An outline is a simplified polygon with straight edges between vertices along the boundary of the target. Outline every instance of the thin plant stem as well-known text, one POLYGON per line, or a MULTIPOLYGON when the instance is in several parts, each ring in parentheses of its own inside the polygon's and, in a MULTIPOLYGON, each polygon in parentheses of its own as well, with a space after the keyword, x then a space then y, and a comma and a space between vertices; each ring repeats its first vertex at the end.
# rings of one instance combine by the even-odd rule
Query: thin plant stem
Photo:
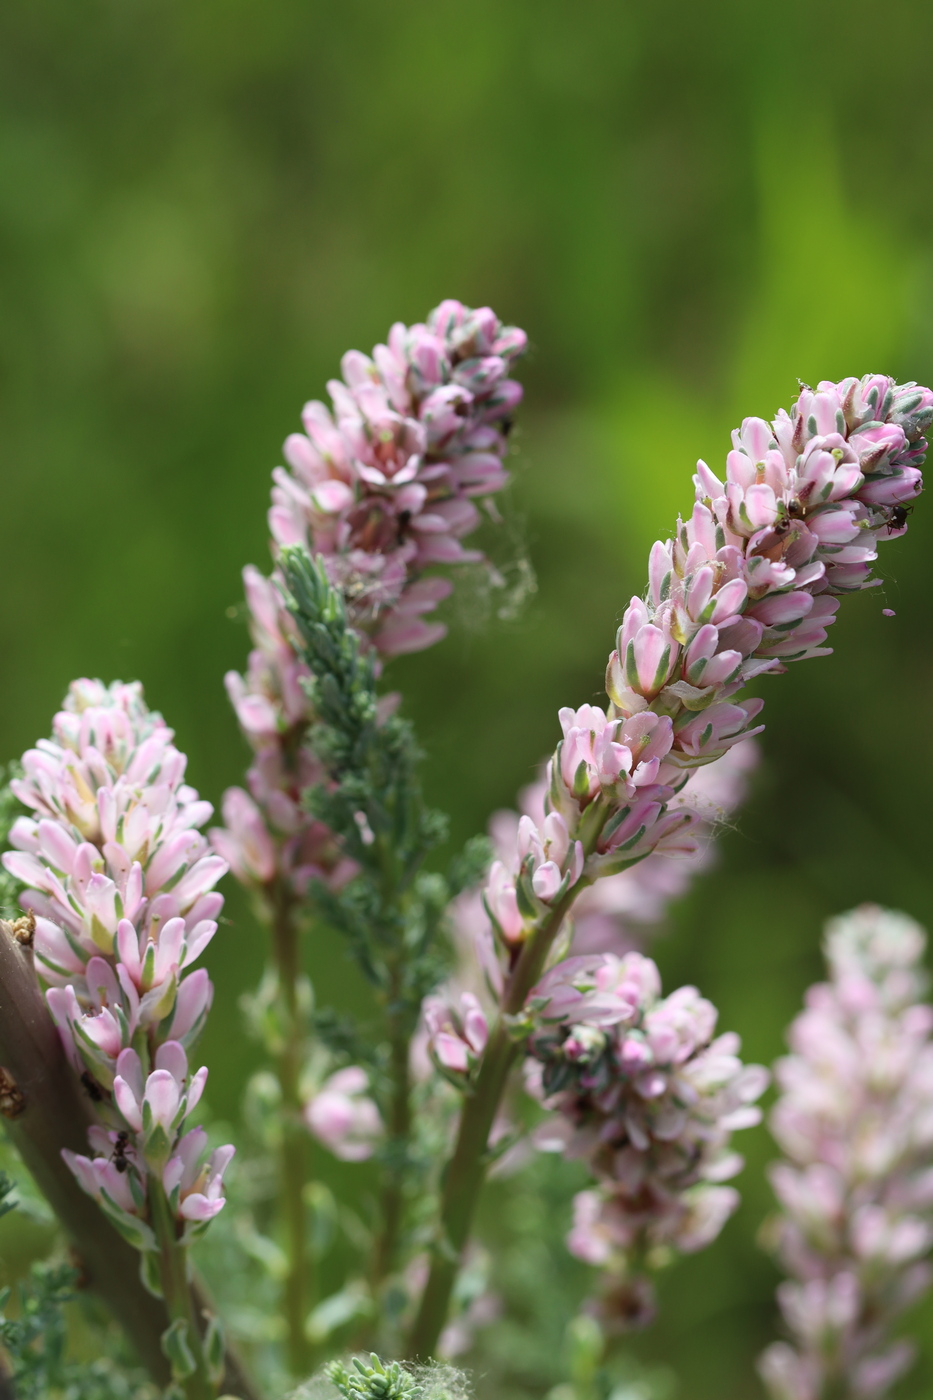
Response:
POLYGON ((172 1323, 181 1319, 186 1325, 188 1346, 196 1366, 191 1375, 179 1382, 187 1400, 214 1400, 216 1388, 209 1378, 199 1329, 194 1297, 188 1277, 187 1250, 178 1239, 177 1226, 160 1180, 153 1173, 149 1182, 149 1197, 150 1217, 159 1247, 159 1272, 164 1300, 172 1323))
POLYGON ((312 1281, 305 1193, 310 1167, 310 1143, 302 1116, 301 1075, 306 1052, 307 1029, 300 1000, 300 936, 297 901, 279 882, 272 900, 272 942, 282 1015, 282 1044, 276 1065, 282 1098, 280 1165, 281 1197, 287 1268, 283 1291, 283 1310, 286 1324, 289 1367, 296 1377, 305 1374, 311 1365, 311 1348, 304 1329, 310 1305, 312 1281))
POLYGON ((574 899, 584 884, 582 880, 568 892, 528 936, 506 986, 498 1018, 490 1034, 473 1091, 465 1096, 455 1148, 445 1170, 440 1207, 440 1236, 407 1347, 408 1356, 426 1358, 433 1354, 447 1317, 451 1296, 487 1168, 487 1147, 491 1130, 519 1047, 511 1037, 507 1018, 520 1012, 529 992, 543 972, 547 956, 574 899))
POLYGON ((411 1125, 410 1045, 412 1032, 411 1017, 402 1003, 400 969, 395 968, 390 982, 388 1025, 390 1057, 390 1077, 392 1086, 388 1116, 389 1158, 385 1168, 385 1183, 382 1195, 381 1214, 381 1227, 376 1243, 373 1261, 373 1286, 378 1287, 393 1271, 404 1218, 405 1196, 404 1188, 408 1165, 411 1125))

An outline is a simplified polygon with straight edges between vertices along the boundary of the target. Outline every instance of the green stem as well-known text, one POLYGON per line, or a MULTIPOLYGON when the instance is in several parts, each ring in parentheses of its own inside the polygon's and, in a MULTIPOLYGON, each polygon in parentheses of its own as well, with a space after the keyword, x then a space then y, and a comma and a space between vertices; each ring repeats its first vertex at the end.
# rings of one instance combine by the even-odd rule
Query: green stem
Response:
POLYGON ((393 1270, 403 1223, 405 1199, 404 1186, 407 1171, 411 1125, 411 1093, 409 1061, 411 1033, 410 1018, 401 1002, 401 969, 396 967, 391 976, 388 1024, 392 1089, 388 1121, 390 1158, 385 1170, 385 1184, 382 1195, 381 1230, 376 1242, 372 1269, 374 1287, 378 1287, 393 1270))
POLYGON ((195 1362, 195 1371, 180 1383, 188 1400, 214 1400, 216 1389, 208 1375, 193 1296, 188 1277, 186 1248, 179 1241, 176 1223, 160 1180, 156 1174, 151 1174, 149 1184, 150 1219, 159 1245, 159 1269, 163 1295, 171 1322, 183 1320, 187 1327, 187 1343, 195 1362))
POLYGON ((306 1030, 300 999, 300 947, 296 905, 291 893, 279 884, 272 901, 272 939, 283 1019, 283 1044, 276 1064, 282 1099, 282 1139, 280 1153, 281 1200, 287 1264, 283 1293, 283 1310, 286 1323, 289 1367, 295 1376, 305 1375, 311 1366, 311 1350, 305 1331, 311 1292, 311 1262, 304 1191, 309 1175, 309 1140, 302 1116, 301 1076, 306 1050, 306 1030))
POLYGON ((577 883, 531 933, 525 943, 504 991, 500 1014, 491 1031, 473 1091, 465 1097, 455 1148, 446 1168, 440 1206, 440 1243, 436 1250, 407 1347, 407 1355, 426 1359, 433 1354, 447 1317, 451 1295, 485 1175, 488 1139, 519 1047, 511 1038, 506 1018, 521 1011, 528 994, 542 974, 551 947, 567 913, 583 882, 577 883))

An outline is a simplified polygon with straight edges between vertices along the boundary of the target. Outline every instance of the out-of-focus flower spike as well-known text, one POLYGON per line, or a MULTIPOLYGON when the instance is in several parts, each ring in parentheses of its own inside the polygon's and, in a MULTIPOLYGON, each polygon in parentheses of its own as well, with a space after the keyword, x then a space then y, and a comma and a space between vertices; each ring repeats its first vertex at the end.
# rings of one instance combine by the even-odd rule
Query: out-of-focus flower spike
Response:
POLYGON ((933 1196, 928 1165, 933 1144, 933 1008, 921 1000, 929 979, 921 966, 926 937, 918 925, 903 915, 865 906, 829 923, 824 944, 831 980, 808 990, 805 1008, 788 1031, 791 1054, 775 1066, 781 1094, 771 1116, 771 1129, 786 1158, 770 1171, 781 1212, 768 1231, 790 1280, 779 1286, 778 1299, 792 1343, 774 1343, 760 1359, 760 1372, 775 1400, 823 1395, 832 1384, 854 1394, 885 1395, 912 1361, 912 1348, 889 1338, 895 1319, 929 1286, 930 1270, 925 1258, 933 1244, 933 1196))

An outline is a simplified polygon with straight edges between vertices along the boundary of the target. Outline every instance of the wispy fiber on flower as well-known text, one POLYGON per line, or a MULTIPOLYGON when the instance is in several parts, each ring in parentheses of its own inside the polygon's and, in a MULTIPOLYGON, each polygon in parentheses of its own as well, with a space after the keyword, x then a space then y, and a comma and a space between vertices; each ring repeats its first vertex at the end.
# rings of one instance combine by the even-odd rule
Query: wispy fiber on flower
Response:
POLYGON ((933 1275, 927 1257, 933 1239, 933 1007, 921 1001, 929 980, 921 968, 926 936, 907 916, 865 905, 828 925, 824 947, 831 979, 808 990, 805 1009, 789 1028, 790 1055, 775 1065, 781 1095, 771 1115, 771 1129, 786 1159, 772 1167, 771 1178, 782 1211, 770 1227, 777 1254, 790 1279, 778 1289, 779 1304, 792 1341, 773 1344, 761 1357, 760 1370, 775 1400, 822 1400, 831 1395, 877 1397, 886 1394, 911 1363, 915 1351, 908 1341, 891 1336, 896 1318, 928 1288, 933 1275))
POLYGON ((27 887, 21 903, 35 912, 35 964, 67 1055, 97 1107, 101 1127, 92 1130, 93 1159, 68 1154, 69 1164, 84 1188, 97 1197, 125 1235, 141 1249, 155 1248, 146 1220, 146 1173, 158 1173, 179 1221, 191 1228, 205 1224, 223 1205, 220 1180, 234 1149, 221 1147, 205 1164, 206 1136, 200 1128, 185 1133, 185 1121, 203 1092, 207 1069, 189 1075, 187 1052, 200 1034, 211 1003, 212 987, 205 969, 190 970, 216 931, 223 898, 213 887, 227 868, 199 830, 213 811, 184 780, 186 759, 173 744, 173 732, 144 703, 141 685, 75 681, 53 723, 53 736, 22 756, 23 776, 11 784, 16 797, 34 813, 15 822, 3 865, 27 887))
POLYGON ((480 523, 474 500, 492 497, 508 480, 503 463, 511 415, 523 396, 520 384, 508 377, 511 364, 526 348, 525 332, 502 324, 489 308, 473 310, 453 300, 441 303, 421 325, 393 325, 385 345, 376 346, 371 357, 350 350, 342 359, 343 380, 329 381, 331 408, 315 400, 303 409, 304 433, 288 437, 284 451, 291 471, 275 471, 270 527, 276 545, 301 544, 325 558, 331 580, 343 593, 352 623, 370 636, 382 654, 421 649, 444 635, 441 626, 420 621, 452 588, 442 576, 420 577, 426 567, 481 560, 459 542, 480 523))

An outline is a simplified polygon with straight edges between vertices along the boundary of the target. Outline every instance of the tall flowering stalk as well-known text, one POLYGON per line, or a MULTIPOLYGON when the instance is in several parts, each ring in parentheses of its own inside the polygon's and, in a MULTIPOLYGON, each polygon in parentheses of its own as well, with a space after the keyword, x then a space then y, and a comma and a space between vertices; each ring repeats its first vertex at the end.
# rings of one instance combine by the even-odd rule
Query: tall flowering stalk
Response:
POLYGON ((914 1347, 891 1336, 896 1318, 928 1288, 933 1274, 926 1258, 933 1241, 933 1008, 921 1000, 929 981, 921 966, 926 940, 922 930, 908 917, 868 905, 828 924, 824 947, 831 980, 808 990, 805 1008, 789 1029, 790 1055, 775 1066, 782 1094, 771 1115, 772 1131, 786 1158, 770 1174, 782 1211, 770 1228, 779 1259, 791 1278, 779 1287, 778 1300, 792 1341, 773 1344, 761 1358, 760 1369, 774 1400, 823 1400, 827 1397, 878 1397, 886 1394, 911 1363, 914 1347))
POLYGON ((822 645, 843 593, 869 586, 878 542, 905 532, 907 504, 919 493, 926 443, 922 434, 933 415, 933 392, 878 375, 803 390, 793 409, 772 422, 748 418, 734 434, 723 481, 699 462, 693 513, 650 551, 648 593, 627 607, 607 669, 608 711, 592 705, 560 710, 562 739, 548 765, 547 815, 540 824, 523 817, 515 865, 493 865, 485 896, 503 970, 499 1014, 468 1084, 455 1148, 445 1173, 436 1253, 410 1340, 412 1354, 430 1355, 441 1331, 484 1174, 488 1138, 518 1049, 512 1032, 579 891, 602 876, 615 874, 655 851, 691 853, 696 817, 671 805, 691 769, 704 765, 755 733, 761 700, 737 698, 748 681, 796 660, 827 653, 822 645))
POLYGON ((90 1155, 63 1153, 74 1175, 124 1237, 141 1253, 144 1280, 165 1299, 171 1323, 162 1341, 175 1377, 190 1400, 213 1397, 223 1372, 223 1340, 215 1320, 202 1340, 187 1262, 188 1248, 223 1206, 222 1175, 235 1149, 227 1145, 208 1155, 206 1133, 187 1123, 203 1093, 208 1070, 189 1071, 188 1055, 204 1025, 213 992, 205 970, 190 970, 216 931, 223 898, 212 888, 227 868, 199 830, 213 810, 184 780, 186 759, 172 743, 173 733, 144 703, 141 686, 75 681, 53 723, 53 736, 22 756, 23 776, 10 786, 33 814, 14 823, 3 865, 26 889, 21 903, 35 914, 35 965, 66 1053, 96 1110, 98 1123, 89 1130, 90 1155))
MULTIPOLYGON (((283 446, 288 467, 276 467, 269 518, 274 558, 287 547, 301 547, 322 560, 330 582, 341 594, 349 623, 379 659, 426 648, 445 635, 443 623, 425 620, 454 586, 436 567, 480 562, 484 556, 460 543, 481 521, 477 502, 488 501, 508 480, 504 465, 512 413, 522 396, 521 386, 507 374, 527 343, 523 331, 503 325, 489 308, 473 309, 445 300, 418 326, 395 325, 370 357, 352 350, 342 358, 343 379, 329 381, 330 406, 314 400, 303 409, 304 434, 292 434, 283 446)), ((270 928, 278 992, 274 1052, 282 1099, 282 1202, 289 1263, 284 1295, 294 1373, 305 1370, 310 1355, 303 1331, 310 1299, 310 1265, 303 1191, 309 1172, 306 1124, 318 1122, 322 1114, 306 1101, 303 1074, 309 1051, 308 995, 303 989, 298 935, 311 910, 310 891, 316 881, 337 894, 360 868, 330 828, 304 808, 301 794, 325 781, 325 767, 306 741, 316 717, 300 632, 285 602, 280 569, 268 580, 251 566, 243 571, 253 647, 245 677, 230 672, 226 684, 241 727, 255 754, 245 789, 229 789, 223 800, 224 828, 212 831, 212 840, 239 880, 255 893, 260 917, 270 928)), ((403 1158, 409 1131, 407 1068, 408 1017, 395 995, 389 998, 396 1090, 389 1112, 389 1132, 403 1158)))
MULTIPOLYGON (((735 1038, 719 1036, 714 1052, 704 1037, 716 1010, 685 988, 663 1002, 682 1009, 683 1040, 641 1043, 637 1072, 629 1079, 631 1045, 667 1014, 657 1006, 658 970, 636 954, 664 917, 669 907, 714 860, 716 833, 746 796, 749 774, 759 759, 756 739, 737 744, 716 761, 693 771, 673 802, 696 815, 697 851, 676 861, 660 853, 582 890, 572 910, 571 956, 556 972, 583 990, 611 978, 621 956, 634 954, 627 965, 651 968, 651 976, 627 978, 629 991, 641 984, 646 994, 642 1006, 610 996, 595 1013, 587 997, 579 1024, 553 1025, 544 1009, 527 1021, 530 1030, 539 1019, 548 1032, 530 1037, 524 1087, 554 1111, 532 1136, 537 1149, 590 1159, 599 1188, 579 1193, 574 1202, 574 1226, 566 1240, 570 1251, 600 1270, 599 1296, 586 1305, 608 1331, 647 1323, 654 1309, 650 1267, 666 1260, 672 1246, 686 1252, 709 1243, 739 1198, 732 1188, 709 1184, 714 1174, 739 1168, 739 1158, 710 1149, 715 1126, 720 1147, 740 1118, 727 1117, 728 1091, 753 1085, 758 1072, 740 1067, 735 1038), (649 1060, 669 1076, 673 1092, 696 1108, 680 1147, 666 1144, 660 1154, 650 1131, 621 1150, 628 1091, 665 1129, 674 1123, 669 1106, 664 1114, 639 1092, 656 1084, 645 1068, 649 1060), (686 1083, 694 1075, 703 1081, 699 1095, 686 1094, 678 1069, 686 1056, 686 1083), (723 1084, 710 1080, 709 1065, 728 1070, 723 1084), (614 1145, 595 1153, 594 1130, 614 1145), (613 1184, 614 1165, 622 1170, 622 1182, 613 1184), (690 1020, 694 1004, 707 1014, 690 1020)), ((449 982, 423 1004, 423 1032, 427 1058, 455 1086, 471 1079, 488 1039, 490 1014, 504 982, 481 892, 468 888, 451 904, 450 917, 457 963, 449 982)), ((507 865, 515 860, 522 817, 541 824, 545 816, 546 781, 542 778, 519 793, 519 811, 501 810, 490 819, 489 834, 495 859, 507 865)), ((493 1133, 498 1142, 515 1141, 518 1129, 503 1111, 493 1133)), ((464 1330, 460 1319, 446 1328, 438 1345, 447 1356, 452 1326, 464 1330)), ((560 1019, 567 999, 548 996, 560 1019)), ((487 1293, 480 1300, 488 1313, 495 1295, 487 1293)))

